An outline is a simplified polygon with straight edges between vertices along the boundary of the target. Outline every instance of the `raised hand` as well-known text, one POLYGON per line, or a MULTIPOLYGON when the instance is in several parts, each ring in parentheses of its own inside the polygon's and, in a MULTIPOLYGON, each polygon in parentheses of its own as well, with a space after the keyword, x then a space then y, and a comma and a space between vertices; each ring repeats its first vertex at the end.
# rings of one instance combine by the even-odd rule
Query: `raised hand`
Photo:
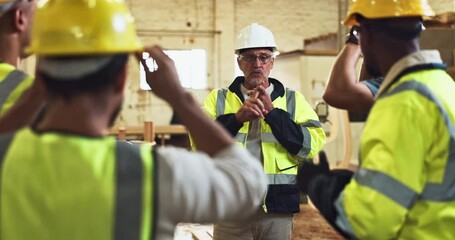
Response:
POLYGON ((149 53, 151 58, 153 58, 157 65, 158 69, 149 69, 146 64, 144 59, 142 59, 141 54, 136 54, 136 58, 140 61, 144 68, 146 73, 146 80, 148 84, 156 95, 166 101, 172 105, 177 103, 179 101, 179 97, 184 95, 183 93, 185 92, 180 83, 178 75, 173 60, 166 55, 163 51, 161 47, 157 46, 149 46, 144 48, 144 51, 149 53))
POLYGON ((312 179, 318 175, 323 174, 327 175, 331 173, 330 172, 328 161, 325 152, 321 151, 320 153, 319 151, 319 164, 315 164, 311 162, 307 161, 303 162, 299 167, 297 178, 297 184, 301 192, 307 193, 308 185, 312 179))
POLYGON ((264 117, 263 113, 265 108, 264 109, 264 105, 262 102, 258 97, 260 93, 257 91, 253 91, 248 99, 246 99, 242 106, 239 110, 235 115, 237 121, 241 122, 245 122, 254 120, 258 118, 262 118, 264 117))

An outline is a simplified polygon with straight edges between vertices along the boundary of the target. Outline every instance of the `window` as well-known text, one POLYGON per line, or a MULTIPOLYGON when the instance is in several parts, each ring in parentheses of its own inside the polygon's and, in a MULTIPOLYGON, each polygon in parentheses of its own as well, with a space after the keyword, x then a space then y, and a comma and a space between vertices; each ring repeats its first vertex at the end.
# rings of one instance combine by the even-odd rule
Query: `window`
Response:
MULTIPOLYGON (((180 80, 181 84, 184 88, 199 89, 208 89, 207 70, 207 62, 206 51, 203 49, 191 49, 189 50, 165 50, 164 52, 174 61, 180 80)), ((150 88, 146 82, 145 77, 145 73, 143 68, 141 64, 139 64, 140 68, 140 88, 143 90, 150 90, 150 88)), ((153 63, 153 59, 149 58, 149 53, 143 53, 143 57, 146 61, 147 65, 152 69, 153 63)))

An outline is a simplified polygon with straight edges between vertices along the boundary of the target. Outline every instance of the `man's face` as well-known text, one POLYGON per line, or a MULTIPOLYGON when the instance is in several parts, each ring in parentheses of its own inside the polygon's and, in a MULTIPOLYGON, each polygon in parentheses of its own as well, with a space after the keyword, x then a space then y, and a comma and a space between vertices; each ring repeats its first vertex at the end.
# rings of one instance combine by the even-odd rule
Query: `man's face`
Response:
POLYGON ((244 74, 245 78, 244 87, 250 90, 260 85, 267 87, 269 86, 268 77, 272 68, 274 64, 274 59, 273 54, 270 50, 266 49, 250 49, 245 51, 239 56, 237 60, 239 67, 244 74))
POLYGON ((360 38, 359 36, 359 41, 364 60, 363 60, 367 70, 369 74, 373 75, 374 76, 382 76, 379 69, 379 65, 376 61, 375 55, 374 50, 375 52, 375 48, 371 42, 370 38, 371 34, 366 31, 370 31, 370 26, 364 22, 360 24, 359 32, 360 38))

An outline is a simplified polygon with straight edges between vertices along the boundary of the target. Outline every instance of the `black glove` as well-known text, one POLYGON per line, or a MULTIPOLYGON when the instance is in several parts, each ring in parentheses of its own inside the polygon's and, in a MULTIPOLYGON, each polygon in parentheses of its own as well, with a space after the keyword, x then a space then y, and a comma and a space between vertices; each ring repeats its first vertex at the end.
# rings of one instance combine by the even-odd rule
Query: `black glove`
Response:
POLYGON ((359 26, 354 25, 351 29, 349 33, 349 34, 346 35, 346 39, 345 43, 352 43, 358 45, 359 43, 359 26))
POLYGON ((317 165, 311 162, 306 162, 308 161, 303 162, 299 167, 297 177, 297 185, 301 192, 306 193, 307 193, 308 185, 312 179, 318 175, 322 174, 326 175, 330 174, 330 171, 329 166, 325 152, 321 151, 320 153, 319 151, 319 164, 317 165))

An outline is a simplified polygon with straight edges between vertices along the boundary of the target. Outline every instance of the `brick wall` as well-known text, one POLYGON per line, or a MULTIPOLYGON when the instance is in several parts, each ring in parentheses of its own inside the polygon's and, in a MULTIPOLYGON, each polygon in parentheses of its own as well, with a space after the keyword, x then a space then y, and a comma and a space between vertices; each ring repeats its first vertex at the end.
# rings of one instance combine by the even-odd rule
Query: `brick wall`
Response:
MULTIPOLYGON (((205 48, 208 52, 209 60, 208 73, 209 83, 212 88, 229 85, 234 76, 233 50, 236 36, 239 31, 252 22, 257 22, 269 28, 274 34, 280 51, 289 51, 303 48, 303 40, 333 32, 337 32, 339 27, 338 6, 338 1, 333 0, 194 0, 127 0, 135 19, 139 32, 144 43, 159 44, 166 48, 187 48, 198 47, 205 48)), ((122 112, 117 125, 141 125, 143 120, 152 120, 159 124, 167 124, 172 114, 171 110, 166 104, 155 97, 149 92, 139 90, 138 77, 138 65, 133 61, 130 65, 129 83, 122 112)), ((436 12, 455 11, 455 0, 429 0, 436 12)), ((209 91, 193 91, 195 97, 201 103, 209 91)))

